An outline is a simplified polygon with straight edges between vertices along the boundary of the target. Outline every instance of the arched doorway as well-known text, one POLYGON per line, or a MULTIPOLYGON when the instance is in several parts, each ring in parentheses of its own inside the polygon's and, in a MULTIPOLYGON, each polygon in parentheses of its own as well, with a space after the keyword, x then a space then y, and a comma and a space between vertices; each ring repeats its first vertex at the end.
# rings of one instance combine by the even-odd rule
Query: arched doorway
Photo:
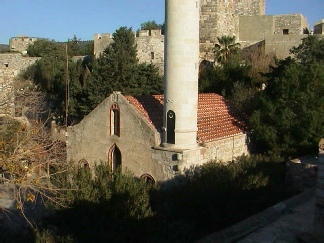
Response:
POLYGON ((149 185, 153 185, 155 184, 155 180, 154 179, 151 175, 147 174, 143 174, 140 178, 145 181, 146 184, 149 185))
POLYGON ((116 144, 113 144, 109 150, 108 157, 108 161, 110 166, 112 170, 112 171, 116 171, 116 170, 121 168, 122 160, 121 152, 116 144))

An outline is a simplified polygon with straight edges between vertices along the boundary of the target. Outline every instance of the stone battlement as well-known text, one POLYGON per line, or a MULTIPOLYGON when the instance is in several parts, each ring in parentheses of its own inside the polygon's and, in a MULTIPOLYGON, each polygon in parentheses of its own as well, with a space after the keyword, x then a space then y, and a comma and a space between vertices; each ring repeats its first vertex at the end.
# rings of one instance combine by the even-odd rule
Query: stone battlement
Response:
POLYGON ((21 53, 25 53, 29 45, 34 43, 37 39, 38 38, 32 37, 23 36, 19 36, 17 37, 13 37, 9 40, 10 50, 11 51, 15 51, 21 53))

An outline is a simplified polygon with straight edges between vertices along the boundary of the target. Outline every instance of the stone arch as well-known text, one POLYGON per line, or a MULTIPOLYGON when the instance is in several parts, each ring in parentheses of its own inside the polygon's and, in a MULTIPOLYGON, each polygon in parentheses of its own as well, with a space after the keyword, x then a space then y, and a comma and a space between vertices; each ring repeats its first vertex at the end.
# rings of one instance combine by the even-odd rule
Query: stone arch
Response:
POLYGON ((83 159, 81 159, 78 163, 78 169, 81 169, 90 170, 90 166, 87 160, 83 159))
POLYGON ((110 108, 110 135, 113 135, 120 136, 120 109, 118 104, 114 102, 110 108))
POLYGON ((116 171, 116 170, 121 168, 122 162, 122 156, 120 151, 117 145, 114 143, 110 148, 108 154, 108 163, 112 171, 116 171))
POLYGON ((143 174, 140 178, 140 179, 144 180, 146 184, 154 185, 155 183, 155 179, 149 174, 143 174))

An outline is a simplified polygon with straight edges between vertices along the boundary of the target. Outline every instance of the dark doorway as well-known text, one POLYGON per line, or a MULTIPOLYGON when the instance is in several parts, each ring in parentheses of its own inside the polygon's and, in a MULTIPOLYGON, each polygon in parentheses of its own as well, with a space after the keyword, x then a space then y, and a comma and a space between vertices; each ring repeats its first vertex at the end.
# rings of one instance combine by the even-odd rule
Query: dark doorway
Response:
POLYGON ((175 144, 175 113, 171 110, 170 109, 167 113, 167 143, 174 144, 175 144))

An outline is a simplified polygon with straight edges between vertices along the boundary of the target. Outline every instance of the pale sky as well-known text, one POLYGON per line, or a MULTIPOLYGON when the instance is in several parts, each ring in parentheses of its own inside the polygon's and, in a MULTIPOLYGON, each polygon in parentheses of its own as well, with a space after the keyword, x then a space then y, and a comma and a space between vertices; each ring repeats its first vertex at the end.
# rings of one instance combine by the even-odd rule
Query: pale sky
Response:
MULTIPOLYGON (((152 20, 154 20, 161 25, 164 21, 164 0, 0 0, 0 14, 1 18, 0 33, 0 44, 8 44, 10 38, 20 35, 53 39, 57 41, 66 41, 75 35, 83 40, 92 40, 95 33, 112 33, 121 26, 132 27, 134 31, 139 28, 141 23, 152 20)), ((324 19, 324 0, 267 0, 266 11, 267 15, 300 13, 306 16, 311 28, 313 28, 314 23, 324 19)))

